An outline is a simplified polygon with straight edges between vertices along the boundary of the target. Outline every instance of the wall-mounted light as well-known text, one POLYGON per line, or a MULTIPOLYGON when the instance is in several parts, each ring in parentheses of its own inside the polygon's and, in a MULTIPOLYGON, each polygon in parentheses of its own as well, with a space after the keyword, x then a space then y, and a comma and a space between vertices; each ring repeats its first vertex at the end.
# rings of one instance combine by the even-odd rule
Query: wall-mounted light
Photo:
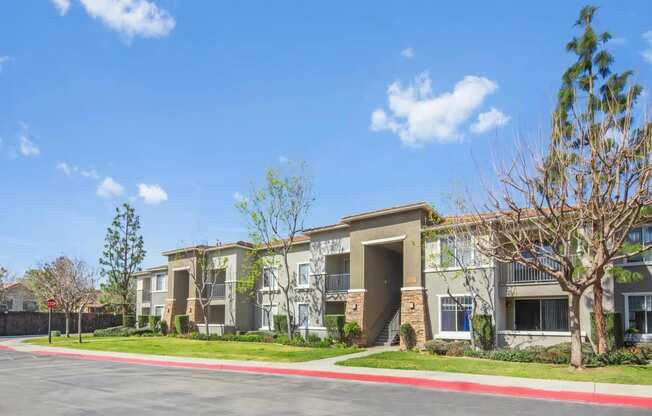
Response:
POLYGON ((358 304, 354 304, 353 306, 353 310, 356 311, 358 310, 358 304))
POLYGON ((412 302, 410 304, 410 309, 414 310, 415 308, 415 304, 416 303, 412 302))

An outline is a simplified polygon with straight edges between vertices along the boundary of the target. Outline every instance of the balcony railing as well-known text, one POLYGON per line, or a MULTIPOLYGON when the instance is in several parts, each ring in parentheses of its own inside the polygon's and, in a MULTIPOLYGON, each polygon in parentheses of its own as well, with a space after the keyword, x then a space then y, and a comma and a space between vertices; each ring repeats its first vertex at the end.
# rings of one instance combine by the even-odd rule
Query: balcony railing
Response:
POLYGON ((225 299, 225 284, 207 284, 202 291, 202 297, 206 299, 210 298, 211 299, 225 299))
POLYGON ((345 292, 349 290, 350 284, 350 273, 342 273, 340 274, 329 274, 325 275, 325 288, 326 292, 345 292))
MULTIPOLYGON (((555 277, 547 273, 516 263, 502 263, 500 266, 500 280, 502 284, 521 284, 544 283, 556 282, 555 277)), ((560 266, 551 260, 545 259, 541 262, 548 263, 549 267, 556 269, 560 266)))

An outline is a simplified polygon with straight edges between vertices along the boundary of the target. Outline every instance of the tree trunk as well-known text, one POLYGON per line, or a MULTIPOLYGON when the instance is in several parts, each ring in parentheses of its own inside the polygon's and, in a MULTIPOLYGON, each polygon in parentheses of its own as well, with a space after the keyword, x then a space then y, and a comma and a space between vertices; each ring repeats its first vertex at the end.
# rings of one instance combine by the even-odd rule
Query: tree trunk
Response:
POLYGON ((80 308, 78 314, 78 331, 79 343, 82 343, 82 309, 84 308, 80 308))
POLYGON ((206 335, 209 336, 209 329, 208 314, 205 308, 202 305, 202 312, 204 320, 205 328, 206 335))
POLYGON ((604 316, 603 307, 603 293, 602 278, 605 272, 601 271, 597 271, 598 277, 593 287, 594 301, 593 309, 594 313, 595 327, 591 329, 595 331, 596 345, 598 354, 603 354, 608 352, 607 349, 608 349, 606 341, 604 316))
POLYGON ((126 324, 127 320, 126 316, 127 316, 129 311, 128 310, 127 298, 125 297, 123 297, 122 311, 123 319, 123 324, 126 324))
POLYGON ((571 336, 571 349, 570 366, 577 368, 581 368, 583 363, 582 350, 581 328, 580 323, 580 302, 581 296, 573 293, 570 296, 569 320, 571 336))
POLYGON ((286 305, 287 313, 287 317, 286 322, 287 320, 287 326, 288 336, 290 340, 293 338, 292 329, 290 309, 290 305, 289 292, 288 290, 285 294, 286 305))
POLYGON ((66 337, 69 338, 69 326, 70 316, 70 312, 69 310, 65 310, 65 329, 66 337))

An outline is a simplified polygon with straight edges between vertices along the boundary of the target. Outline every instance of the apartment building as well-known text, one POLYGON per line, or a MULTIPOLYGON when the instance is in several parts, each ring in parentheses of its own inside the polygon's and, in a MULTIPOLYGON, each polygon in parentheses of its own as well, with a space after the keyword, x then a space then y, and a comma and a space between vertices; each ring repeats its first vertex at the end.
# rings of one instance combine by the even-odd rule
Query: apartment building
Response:
MULTIPOLYGON (((568 317, 568 297, 552 277, 517 264, 498 264, 481 257, 467 241, 458 241, 446 233, 447 221, 440 225, 435 236, 424 231, 432 229, 427 220, 434 213, 431 206, 423 202, 370 211, 344 217, 337 223, 305 230, 296 240, 289 255, 290 272, 287 276, 282 267, 262 270, 254 299, 235 290, 235 282, 244 279, 252 253, 262 254, 251 243, 237 242, 210 249, 221 258, 223 280, 210 289, 217 293, 210 305, 209 320, 211 332, 222 333, 240 330, 268 329, 274 325, 269 316, 288 313, 286 304, 277 282, 292 282, 290 307, 296 324, 307 331, 325 335, 324 318, 326 314, 344 313, 349 321, 358 321, 363 331, 363 343, 389 343, 396 340, 400 323, 409 322, 415 328, 419 344, 431 339, 470 339, 469 320, 472 313, 491 313, 494 317, 500 346, 548 345, 570 340, 568 317), (493 306, 489 311, 476 304, 459 274, 460 267, 444 267, 442 256, 452 250, 477 272, 476 288, 493 306)), ((134 275, 138 282, 137 314, 156 314, 171 322, 175 314, 188 314, 195 323, 204 322, 198 301, 201 294, 190 281, 189 264, 195 254, 195 248, 188 247, 164 252, 169 259, 166 265, 145 270, 134 275)), ((643 280, 623 285, 608 278, 604 282, 605 310, 621 312, 625 329, 636 328, 642 339, 652 341, 652 253, 630 260, 622 265, 642 274, 643 280)), ((590 330, 591 293, 587 293, 582 301, 581 322, 585 337, 590 330)), ((632 241, 652 242, 652 226, 634 229, 630 235, 632 241)))

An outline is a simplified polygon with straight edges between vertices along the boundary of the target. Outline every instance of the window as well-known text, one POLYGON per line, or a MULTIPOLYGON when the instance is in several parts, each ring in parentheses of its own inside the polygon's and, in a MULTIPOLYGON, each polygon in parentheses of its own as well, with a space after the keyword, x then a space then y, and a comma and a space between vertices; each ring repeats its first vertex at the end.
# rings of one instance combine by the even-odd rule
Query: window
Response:
POLYGON ((155 279, 155 286, 156 284, 155 290, 158 291, 166 291, 167 289, 167 275, 162 273, 160 274, 156 274, 155 279))
POLYGON ((157 316, 163 316, 164 308, 164 306, 155 306, 154 311, 154 315, 157 316))
POLYGON ((486 263, 480 254, 475 248, 473 241, 470 236, 449 236, 440 239, 440 265, 443 267, 461 267, 478 266, 486 263))
POLYGON ((308 263, 300 263, 302 264, 298 264, 298 268, 297 285, 301 287, 309 286, 310 264, 308 263))
MULTIPOLYGON (((627 242, 631 244, 635 244, 646 245, 652 244, 652 226, 643 226, 634 228, 630 231, 627 237, 627 242)), ((625 263, 633 263, 648 262, 652 263, 652 251, 648 251, 642 254, 630 257, 626 259, 625 263)))
POLYGON ((470 320, 472 309, 472 296, 456 296, 455 299, 448 296, 440 298, 441 327, 439 332, 466 332, 470 331, 470 320))
POLYGON ((6 303, 7 304, 7 308, 10 312, 13 308, 13 299, 8 299, 6 303))
POLYGON ((298 304, 298 327, 303 328, 308 328, 309 324, 309 305, 307 304, 298 304))
POLYGON ((263 289, 269 289, 273 290, 276 289, 276 269, 270 268, 264 268, 263 271, 263 281, 262 283, 263 289))
POLYGON ((38 310, 38 306, 36 301, 26 300, 27 301, 23 301, 23 310, 29 312, 34 312, 38 310))
POLYGON ((569 330, 568 319, 568 299, 518 299, 514 301, 515 318, 514 325, 516 330, 529 331, 539 331, 566 332, 569 330))
POLYGON ((627 313, 627 328, 635 328, 640 334, 652 334, 652 294, 642 294, 640 295, 626 295, 627 313))
POLYGON ((262 316, 261 321, 261 329, 267 329, 271 327, 273 329, 274 325, 273 318, 277 313, 277 305, 267 305, 267 306, 261 309, 262 316), (271 306, 271 310, 270 307, 271 306))

